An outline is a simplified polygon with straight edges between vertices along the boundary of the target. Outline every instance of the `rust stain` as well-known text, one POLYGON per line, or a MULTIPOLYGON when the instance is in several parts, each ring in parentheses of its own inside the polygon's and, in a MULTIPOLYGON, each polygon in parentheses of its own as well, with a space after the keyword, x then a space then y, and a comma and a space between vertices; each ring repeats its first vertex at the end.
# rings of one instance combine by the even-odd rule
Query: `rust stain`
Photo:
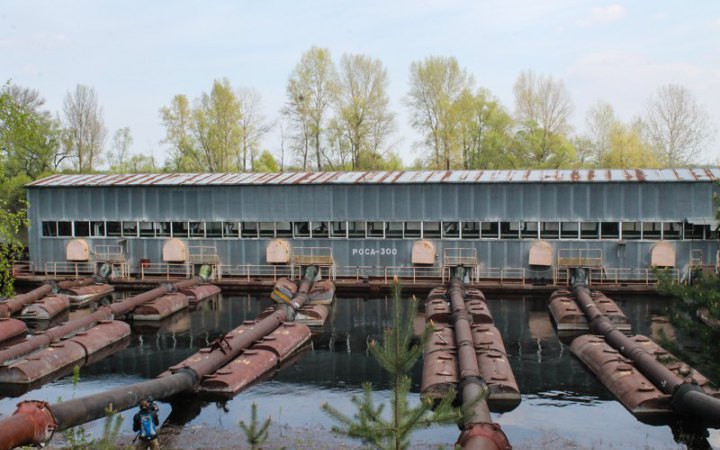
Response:
POLYGON ((588 181, 594 181, 595 177, 595 173, 593 169, 589 169, 591 170, 588 170, 587 175, 588 181))
POLYGON ((572 182, 579 182, 581 179, 581 177, 578 170, 576 169, 571 171, 571 178, 572 182))
POLYGON ((646 180, 646 177, 644 172, 643 171, 638 169, 639 170, 635 170, 636 177, 638 181, 643 182, 647 181, 646 180))

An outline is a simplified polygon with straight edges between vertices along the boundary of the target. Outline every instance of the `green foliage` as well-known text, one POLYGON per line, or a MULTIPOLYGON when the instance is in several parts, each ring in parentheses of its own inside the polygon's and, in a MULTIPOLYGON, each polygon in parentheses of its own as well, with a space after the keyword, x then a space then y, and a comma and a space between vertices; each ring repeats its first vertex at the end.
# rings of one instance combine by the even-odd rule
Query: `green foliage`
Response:
POLYGON ((20 230, 26 228, 28 225, 27 215, 24 207, 15 211, 11 211, 5 201, 0 200, 0 297, 11 297, 14 293, 14 282, 12 268, 15 261, 22 255, 23 247, 19 237, 20 230))
POLYGON ((660 294, 677 298, 670 309, 669 314, 671 322, 689 337, 697 341, 702 351, 698 352, 687 351, 675 344, 671 350, 688 363, 703 366, 707 376, 714 380, 720 377, 720 322, 720 278, 713 275, 706 275, 699 271, 693 274, 692 283, 688 285, 675 283, 667 273, 658 272, 659 283, 658 290, 660 294), (697 319, 698 310, 706 314, 706 324, 697 319))
POLYGON ((258 421, 257 412, 257 406, 253 401, 251 408, 251 422, 248 424, 241 420, 239 424, 245 435, 247 444, 250 445, 251 450, 255 450, 260 448, 259 446, 267 441, 269 434, 269 427, 272 421, 271 417, 268 417, 262 424, 258 421))
POLYGON ((332 428, 333 432, 357 439, 378 449, 397 450, 409 448, 411 435, 414 431, 438 424, 459 422, 462 413, 452 406, 455 396, 454 391, 433 409, 433 400, 424 397, 416 406, 410 406, 408 399, 410 392, 411 380, 407 375, 422 354, 424 343, 432 331, 428 328, 420 342, 412 343, 413 335, 413 319, 417 311, 417 302, 415 297, 404 315, 400 302, 400 285, 396 279, 393 286, 393 326, 385 330, 382 343, 372 342, 370 346, 371 353, 391 378, 392 394, 389 417, 385 413, 385 404, 375 404, 371 383, 363 383, 363 397, 353 396, 351 400, 357 409, 352 417, 328 404, 323 404, 323 410, 340 424, 332 428))
POLYGON ((269 150, 264 150, 255 162, 254 171, 257 172, 281 172, 277 161, 269 150))

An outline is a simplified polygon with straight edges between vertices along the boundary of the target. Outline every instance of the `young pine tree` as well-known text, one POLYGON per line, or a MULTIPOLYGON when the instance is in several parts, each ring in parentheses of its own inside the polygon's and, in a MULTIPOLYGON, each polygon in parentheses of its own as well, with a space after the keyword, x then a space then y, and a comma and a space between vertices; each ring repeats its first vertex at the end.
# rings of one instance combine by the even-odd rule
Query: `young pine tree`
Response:
POLYGON ((326 403, 321 407, 341 425, 332 427, 333 432, 360 440, 376 448, 386 450, 401 450, 409 448, 410 437, 414 431, 438 424, 453 423, 461 420, 461 412, 451 406, 455 396, 454 391, 433 410, 433 400, 424 397, 416 406, 411 406, 409 400, 411 381, 408 374, 423 352, 424 343, 432 331, 428 328, 419 343, 412 343, 413 335, 413 319, 417 311, 417 302, 414 296, 407 311, 403 315, 400 300, 400 285, 396 277, 393 283, 392 295, 393 305, 393 326, 385 330, 382 343, 372 342, 370 346, 371 353, 381 366, 390 376, 392 395, 390 402, 390 414, 384 414, 386 404, 375 404, 371 383, 363 383, 364 391, 362 397, 353 396, 351 400, 358 410, 351 417, 326 403))

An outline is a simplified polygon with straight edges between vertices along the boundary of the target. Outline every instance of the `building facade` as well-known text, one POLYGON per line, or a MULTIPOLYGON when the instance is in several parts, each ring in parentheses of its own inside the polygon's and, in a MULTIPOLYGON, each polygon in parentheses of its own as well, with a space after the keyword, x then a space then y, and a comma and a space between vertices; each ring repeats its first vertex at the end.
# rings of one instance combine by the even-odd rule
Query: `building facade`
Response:
POLYGON ((683 270, 693 264, 716 265, 718 252, 716 206, 720 169, 682 169, 678 170, 582 170, 295 173, 264 174, 198 174, 56 175, 28 184, 30 258, 36 273, 68 260, 83 261, 69 248, 80 242, 90 263, 108 259, 108 253, 121 252, 130 273, 137 273, 141 267, 182 260, 183 256, 168 256, 167 241, 174 240, 188 255, 211 254, 227 274, 240 265, 293 265, 293 255, 328 254, 336 267, 347 272, 352 268, 422 267, 441 268, 454 255, 472 256, 476 261, 478 273, 489 273, 495 269, 520 269, 529 278, 548 278, 557 266, 592 265, 611 271, 645 269, 657 265, 683 270))

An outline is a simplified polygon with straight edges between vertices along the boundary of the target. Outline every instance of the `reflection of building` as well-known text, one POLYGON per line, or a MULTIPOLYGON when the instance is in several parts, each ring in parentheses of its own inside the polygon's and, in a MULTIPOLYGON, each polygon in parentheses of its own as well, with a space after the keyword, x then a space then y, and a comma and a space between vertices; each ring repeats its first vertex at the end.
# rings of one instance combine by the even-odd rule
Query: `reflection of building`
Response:
POLYGON ((359 277, 386 274, 386 266, 407 277, 421 269, 428 275, 457 260, 473 265, 479 278, 510 277, 510 268, 522 272, 524 278, 551 278, 565 267, 592 267, 609 280, 646 276, 650 265, 681 268, 690 264, 715 265, 717 249, 714 197, 720 169, 681 169, 675 170, 479 171, 238 174, 56 175, 29 184, 30 256, 36 272, 88 271, 96 262, 112 262, 118 275, 146 271, 160 274, 204 263, 214 264, 220 274, 284 274, 291 265, 313 263, 332 266, 337 275, 359 277))

